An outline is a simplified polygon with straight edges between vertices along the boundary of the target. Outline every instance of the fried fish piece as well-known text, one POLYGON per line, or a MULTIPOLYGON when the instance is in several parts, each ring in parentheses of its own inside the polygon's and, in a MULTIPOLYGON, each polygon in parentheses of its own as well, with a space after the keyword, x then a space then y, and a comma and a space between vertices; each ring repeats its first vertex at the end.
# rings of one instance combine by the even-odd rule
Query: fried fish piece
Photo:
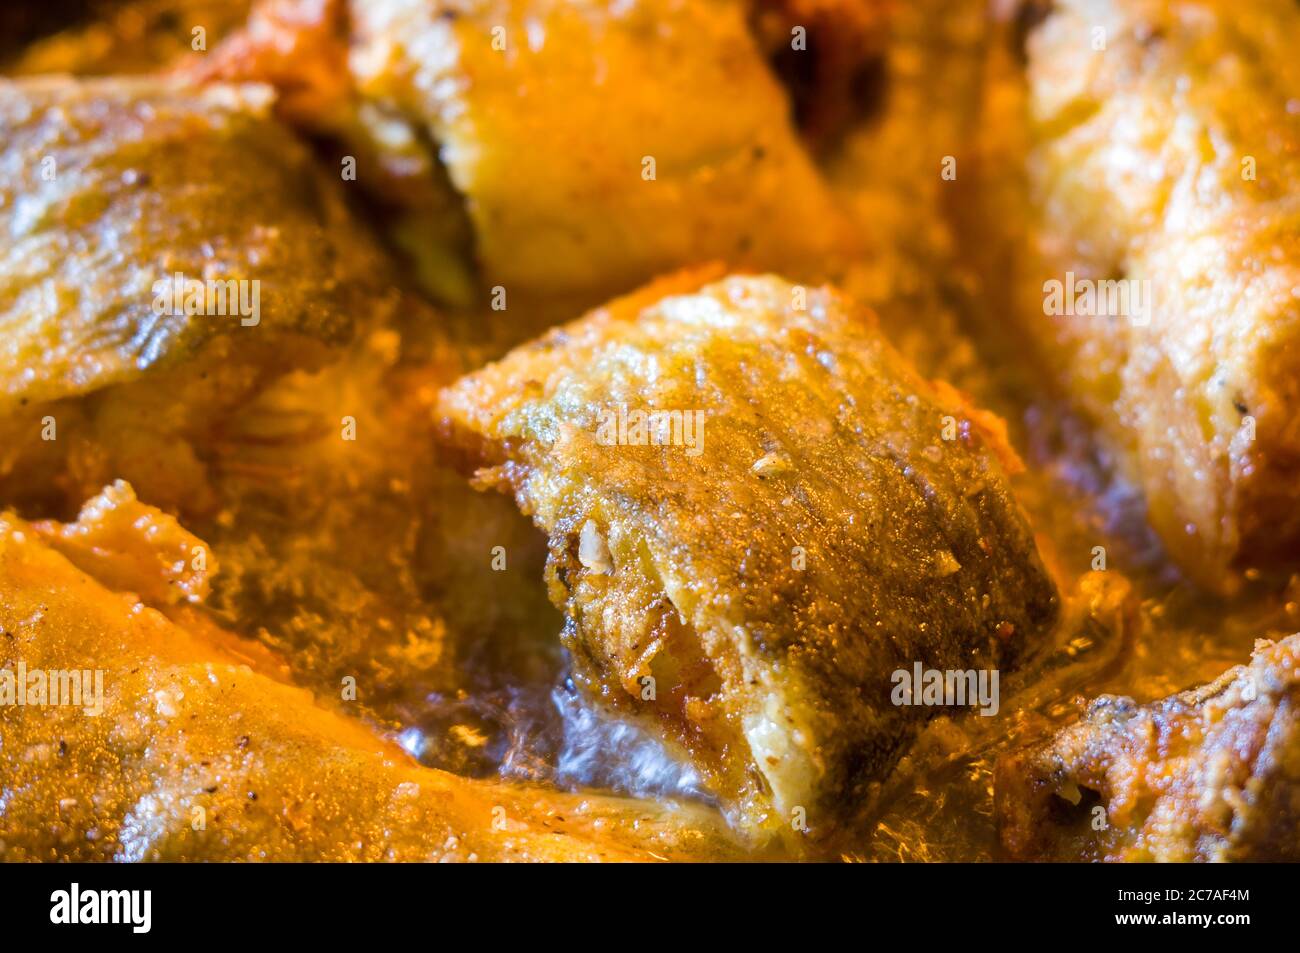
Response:
POLYGON ((1207 587, 1231 590, 1237 578, 1230 571, 1294 560, 1300 549, 1300 306, 1300 110, 1300 62, 1294 54, 1300 8, 1288 0, 1059 0, 1027 37, 1032 143, 1029 159, 1030 196, 1039 216, 1032 241, 1039 259, 1026 278, 1025 330, 1058 370, 1068 391, 1094 419, 1128 475, 1145 490, 1151 519, 1174 557, 1207 587))
MULTIPOLYGON (((263 670, 264 659, 239 653, 236 642, 194 616, 179 625, 128 591, 112 591, 44 543, 34 528, 7 514, 0 519, 0 690, 10 696, 0 708, 0 796, 0 857, 6 860, 489 860, 636 860, 735 857, 723 825, 706 809, 548 792, 538 788, 470 781, 416 765, 399 749, 378 740, 361 726, 263 670)), ((154 509, 134 542, 125 542, 133 527, 121 524, 82 546, 77 531, 42 530, 86 566, 103 569, 147 592, 156 589, 177 548, 202 544, 154 509), (157 540, 159 565, 142 554, 157 540), (117 565, 114 546, 126 547, 117 565)), ((140 507, 122 502, 129 488, 118 487, 117 502, 138 518, 140 507)))
POLYGON ((1080 720, 1041 745, 1003 760, 997 769, 996 802, 1002 845, 1013 858, 1124 861, 1295 861, 1300 852, 1300 634, 1276 642, 1258 641, 1250 664, 1232 668, 1212 682, 1141 707, 1130 698, 1104 695, 1092 700, 1080 720))
POLYGON ((395 306, 383 256, 346 209, 338 187, 314 166, 307 149, 269 114, 273 93, 266 87, 216 85, 193 91, 150 80, 57 80, 0 81, 0 259, 0 484, 10 505, 57 491, 75 502, 117 477, 131 478, 145 497, 169 508, 199 511, 213 502, 199 445, 219 422, 267 383, 292 369, 318 367, 395 306))
POLYGON ((774 277, 733 277, 702 287, 704 275, 687 273, 647 287, 523 347, 445 391, 439 404, 449 442, 477 472, 477 484, 513 493, 521 509, 549 534, 548 586, 567 617, 564 640, 588 696, 650 726, 687 753, 740 825, 759 837, 789 829, 802 808, 810 831, 826 833, 857 813, 930 710, 891 702, 892 673, 918 663, 936 669, 1011 668, 1031 653, 1057 613, 1057 595, 1005 478, 1015 461, 996 418, 970 408, 954 390, 922 381, 875 331, 872 319, 829 289, 798 287, 774 277))
POLYGON ((358 178, 407 210, 396 228, 402 245, 423 260, 424 284, 437 290, 458 284, 444 273, 456 259, 473 260, 483 298, 504 288, 508 309, 559 300, 568 315, 674 268, 722 258, 734 264, 822 275, 853 246, 854 234, 807 156, 790 116, 789 102, 749 29, 746 3, 740 1, 646 0, 573 3, 562 0, 385 0, 349 3, 343 18, 320 2, 278 0, 259 9, 258 28, 233 38, 193 75, 298 84, 306 59, 335 64, 311 73, 352 77, 355 95, 332 93, 333 78, 295 96, 295 119, 351 142, 374 170, 358 178))
POLYGON ((352 60, 363 94, 388 102, 420 122, 438 148, 475 225, 475 251, 488 284, 523 289, 585 290, 593 299, 624 291, 672 267, 719 258, 756 267, 815 268, 838 248, 837 211, 790 125, 786 100, 747 30, 742 4, 655 0, 577 5, 557 0, 473 0, 411 4, 383 0, 353 4, 357 43, 352 60))

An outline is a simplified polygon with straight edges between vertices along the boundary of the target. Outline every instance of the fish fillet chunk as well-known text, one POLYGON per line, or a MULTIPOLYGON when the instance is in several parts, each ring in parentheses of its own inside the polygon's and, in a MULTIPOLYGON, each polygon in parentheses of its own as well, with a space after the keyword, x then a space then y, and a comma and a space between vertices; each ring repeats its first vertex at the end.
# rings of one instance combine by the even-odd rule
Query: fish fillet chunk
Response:
POLYGON ((475 231, 475 251, 488 284, 523 291, 621 293, 665 270, 720 258, 738 265, 815 269, 842 246, 841 219, 792 127, 787 101, 747 28, 744 4, 660 0, 575 4, 558 0, 464 0, 419 4, 384 1, 351 4, 355 21, 351 64, 363 95, 392 105, 421 125, 438 145, 452 183, 465 200, 475 231))
POLYGON ((1061 0, 1028 36, 1028 78, 1033 141, 1028 160, 1031 197, 1038 216, 1033 242, 1039 262, 1027 284, 1027 332, 1057 368, 1068 392, 1094 418, 1122 468, 1145 492, 1152 522, 1173 554, 1203 585, 1224 591, 1236 588, 1238 571, 1295 559, 1300 550, 1300 294, 1300 62, 1295 53, 1300 7, 1288 0, 1061 0), (1058 287, 1070 300, 1051 300, 1058 287))
POLYGON ((891 676, 917 662, 942 670, 1012 667, 1031 652, 1056 613, 1057 595, 1006 478, 1014 463, 997 419, 973 409, 952 389, 921 380, 877 333, 872 318, 829 289, 796 286, 774 277, 732 277, 710 284, 698 273, 669 277, 554 331, 446 390, 439 403, 447 441, 481 484, 508 492, 549 536, 548 585, 567 618, 564 636, 581 686, 596 700, 650 726, 690 756, 739 824, 759 837, 806 827, 814 834, 833 831, 860 810, 913 731, 935 710, 892 703, 891 676))
POLYGON ((310 151, 270 115, 273 95, 269 87, 213 85, 197 91, 154 79, 76 80, 64 77, 0 81, 0 299, 0 487, 9 505, 57 487, 76 502, 118 477, 131 478, 146 499, 176 508, 204 509, 207 467, 196 448, 232 411, 269 382, 292 370, 318 367, 395 306, 382 255, 350 215, 338 186, 314 166, 310 151))
POLYGON ((1194 861, 1295 861, 1300 852, 1300 634, 1276 642, 1260 641, 1250 663, 1230 669, 1215 681, 1143 706, 1126 697, 1103 695, 1091 701, 1080 720, 1037 747, 1003 759, 996 772, 996 807, 1003 848, 1015 859, 1189 862, 1194 861))

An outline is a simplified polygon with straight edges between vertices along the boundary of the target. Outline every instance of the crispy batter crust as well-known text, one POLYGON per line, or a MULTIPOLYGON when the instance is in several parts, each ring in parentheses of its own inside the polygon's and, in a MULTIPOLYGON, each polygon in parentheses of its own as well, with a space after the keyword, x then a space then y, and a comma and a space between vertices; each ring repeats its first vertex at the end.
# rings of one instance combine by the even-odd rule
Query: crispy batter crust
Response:
POLYGON ((1251 664, 1230 669, 1213 682, 1142 707, 1127 697, 1101 696, 1091 702, 1080 720, 1040 746, 1001 761, 997 771, 996 802, 1002 845, 1016 859, 1139 861, 1275 861, 1300 859, 1300 634, 1275 643, 1259 641, 1251 664))
MULTIPOLYGON (((6 402, 72 396, 139 377, 146 370, 189 357, 215 338, 232 338, 239 349, 302 349, 312 339, 338 343, 351 338, 368 296, 383 298, 377 254, 357 233, 338 193, 313 166, 308 151, 267 114, 273 96, 268 88, 216 86, 192 92, 153 81, 44 79, 0 83, 0 140, 4 141, 0 226, 8 236, 0 262, 0 326, 5 330, 0 394, 6 402), (155 315, 153 284, 178 272, 190 278, 260 280, 260 324, 242 325, 238 315, 155 315)), ((302 363, 303 355, 280 352, 283 364, 302 363)))
POLYGON ((1098 420, 1127 470, 1146 491, 1151 519, 1176 558, 1209 587, 1232 588, 1226 571, 1295 558, 1300 537, 1300 334, 1300 201, 1295 189, 1300 165, 1300 61, 1294 56, 1300 9, 1288 0, 1062 0, 1028 38, 1028 74, 1036 143, 1029 160, 1033 196, 1042 216, 1036 243, 1043 261, 1027 282, 1029 332, 1051 355, 1073 396, 1098 420), (1043 281, 1076 278, 1147 280, 1155 301, 1148 326, 1137 326, 1126 317, 1044 316, 1043 281))
POLYGON ((701 288, 702 276, 688 274, 659 282, 529 344, 445 392, 440 403, 451 443, 479 468, 479 482, 507 490, 550 536, 548 575, 553 598, 569 617, 565 638, 584 686, 600 701, 647 720, 690 752, 740 821, 753 831, 787 828, 793 810, 804 807, 811 827, 823 833, 860 809, 915 727, 933 710, 891 705, 891 673, 916 661, 940 669, 1014 666, 1032 647, 1056 614, 1056 593, 1006 483, 999 455, 1014 458, 987 416, 970 409, 956 392, 921 381, 874 330, 872 319, 829 290, 796 288, 779 279, 735 277, 701 288), (705 419, 698 454, 685 446, 613 445, 600 429, 619 409, 697 412, 705 419), (654 677, 655 699, 648 698, 646 676, 654 677))
MULTIPOLYGON (((197 92, 151 80, 77 80, 51 78, 0 83, 0 229, 7 237, 0 253, 0 477, 8 477, 7 503, 62 482, 73 500, 119 476, 133 477, 151 500, 202 509, 202 466, 187 442, 274 377, 291 369, 316 365, 393 307, 384 261, 302 144, 268 115, 272 93, 265 87, 216 85, 197 92), (234 313, 239 300, 226 284, 226 314, 180 314, 184 301, 159 314, 155 283, 173 281, 177 272, 189 280, 257 282, 257 315, 234 313), (56 423, 55 440, 43 432, 48 416, 56 423)), ((243 302, 252 305, 252 284, 246 284, 243 302)))
POLYGON ((397 211, 392 237, 413 259, 422 285, 441 301, 461 307, 504 289, 514 310, 567 316, 671 269, 720 258, 739 267, 775 268, 822 279, 841 269, 858 240, 806 153, 795 128, 789 101, 755 37, 788 50, 790 24, 805 20, 815 37, 786 64, 814 87, 809 129, 829 132, 843 123, 846 91, 859 64, 875 57, 882 33, 880 11, 840 4, 675 0, 570 3, 565 0, 436 0, 417 4, 378 0, 267 0, 257 6, 248 26, 200 61, 186 61, 180 70, 192 79, 264 80, 281 91, 279 108, 290 120, 340 141, 358 158, 361 185, 397 211))
POLYGON ((786 99, 747 29, 742 3, 671 0, 573 4, 564 0, 443 0, 425 5, 369 0, 353 4, 354 46, 351 61, 363 95, 397 106, 437 143, 453 184, 466 201, 486 283, 521 292, 582 293, 588 304, 628 289, 664 271, 717 258, 739 265, 819 272, 846 244, 845 225, 792 128, 786 99))

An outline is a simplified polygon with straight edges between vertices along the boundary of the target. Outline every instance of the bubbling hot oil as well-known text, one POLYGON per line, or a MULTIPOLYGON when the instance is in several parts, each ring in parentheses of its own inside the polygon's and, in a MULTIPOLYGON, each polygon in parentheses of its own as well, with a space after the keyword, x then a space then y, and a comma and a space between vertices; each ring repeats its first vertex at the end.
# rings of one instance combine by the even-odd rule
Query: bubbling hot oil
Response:
POLYGON ((658 740, 638 726, 595 709, 582 700, 570 679, 564 678, 552 686, 500 685, 458 695, 432 694, 419 709, 408 713, 409 723, 395 735, 402 747, 426 765, 478 777, 498 776, 510 780, 544 783, 566 790, 604 790, 638 797, 711 801, 697 772, 685 761, 673 756, 658 740))

